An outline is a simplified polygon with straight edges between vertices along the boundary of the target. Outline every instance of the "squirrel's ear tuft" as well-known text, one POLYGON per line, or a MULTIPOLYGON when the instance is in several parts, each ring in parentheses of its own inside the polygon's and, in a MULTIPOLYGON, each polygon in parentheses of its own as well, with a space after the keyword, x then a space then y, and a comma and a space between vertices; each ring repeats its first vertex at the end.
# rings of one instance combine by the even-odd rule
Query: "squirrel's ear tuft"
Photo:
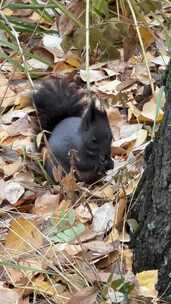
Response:
POLYGON ((96 117, 96 113, 98 110, 96 109, 95 100, 92 100, 86 112, 83 117, 82 122, 82 129, 87 130, 91 127, 92 123, 95 121, 96 117))

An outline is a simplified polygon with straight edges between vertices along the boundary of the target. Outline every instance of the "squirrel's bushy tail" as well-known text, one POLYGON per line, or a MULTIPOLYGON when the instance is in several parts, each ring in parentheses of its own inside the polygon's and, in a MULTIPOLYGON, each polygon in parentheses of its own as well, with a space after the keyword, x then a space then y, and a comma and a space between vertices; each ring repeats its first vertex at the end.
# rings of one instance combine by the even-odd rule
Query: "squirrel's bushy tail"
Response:
POLYGON ((78 88, 64 79, 50 78, 42 83, 41 87, 37 92, 33 94, 33 99, 37 110, 41 125, 43 129, 48 131, 52 131, 57 124, 62 120, 68 117, 75 116, 80 117, 84 111, 85 105, 81 100, 83 93, 79 92, 78 88))

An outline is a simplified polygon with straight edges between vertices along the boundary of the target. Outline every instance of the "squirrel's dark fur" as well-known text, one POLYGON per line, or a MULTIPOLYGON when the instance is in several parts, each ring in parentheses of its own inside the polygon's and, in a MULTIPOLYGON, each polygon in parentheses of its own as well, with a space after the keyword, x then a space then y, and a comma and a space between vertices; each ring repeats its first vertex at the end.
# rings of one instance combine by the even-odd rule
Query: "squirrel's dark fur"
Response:
MULTIPOLYGON (((92 101, 85 109, 85 104, 81 100, 82 94, 74 87, 62 79, 52 79, 44 82, 38 92, 33 94, 34 102, 37 110, 41 125, 43 129, 52 132, 48 140, 52 151, 54 154, 57 160, 68 173, 70 169, 71 161, 69 156, 70 151, 74 150, 76 154, 74 158, 74 165, 79 179, 88 182, 92 182, 99 179, 104 175, 106 171, 113 168, 113 162, 111 159, 111 150, 112 134, 106 112, 104 109, 100 110, 95 106, 95 101, 92 101)), ((49 174, 51 170, 50 165, 47 166, 49 174)))

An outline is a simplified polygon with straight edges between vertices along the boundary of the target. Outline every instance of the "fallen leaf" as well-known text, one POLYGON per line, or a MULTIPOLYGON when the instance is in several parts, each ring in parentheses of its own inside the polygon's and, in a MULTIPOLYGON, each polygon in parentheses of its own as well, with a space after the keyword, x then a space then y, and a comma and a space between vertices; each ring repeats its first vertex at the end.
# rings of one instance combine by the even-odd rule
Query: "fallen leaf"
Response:
POLYGON ((21 118, 20 118, 13 122, 9 125, 3 125, 3 129, 7 134, 7 135, 12 137, 18 135, 24 135, 26 136, 33 135, 33 130, 30 124, 28 115, 26 113, 25 116, 21 118))
POLYGON ((107 232, 111 228, 113 224, 113 220, 116 209, 113 205, 113 203, 105 203, 105 204, 100 207, 99 207, 94 210, 92 210, 94 218, 92 224, 93 232, 99 233, 103 233, 107 232))
POLYGON ((114 196, 113 188, 112 185, 108 185, 106 186, 105 186, 102 188, 95 190, 94 195, 100 198, 106 199, 113 200, 114 196))
POLYGON ((0 92, 0 103, 3 109, 4 108, 5 108, 13 104, 15 99, 15 93, 10 89, 8 81, 5 77, 4 74, 1 73, 0 76, 1 89, 0 92))
POLYGON ((92 217, 92 216, 89 209, 88 208, 88 207, 81 204, 79 207, 77 207, 75 211, 76 211, 76 215, 80 222, 81 221, 83 223, 85 223, 89 221, 91 221, 92 217))
MULTIPOLYGON (((66 14, 64 14, 60 16, 58 24, 58 28, 59 30, 60 36, 71 34, 74 31, 75 27, 75 23, 71 20, 70 16, 69 18, 66 14)), ((67 5, 67 10, 72 14, 73 14, 75 18, 79 20, 79 19, 81 16, 84 9, 84 3, 80 0, 76 0, 73 2, 69 3, 68 7, 67 5)))
POLYGON ((80 70, 80 75, 81 79, 85 82, 87 81, 87 76, 88 78, 90 83, 93 82, 95 82, 106 78, 106 76, 104 72, 100 70, 94 70, 90 69, 88 75, 86 70, 80 70))
POLYGON ((90 241, 92 242, 85 243, 82 245, 84 250, 85 249, 92 251, 96 254, 108 254, 113 251, 113 245, 108 243, 106 243, 103 241, 90 241))
POLYGON ((4 186, 4 198, 8 200, 10 204, 15 204, 24 193, 25 191, 24 187, 20 184, 16 182, 10 181, 8 182, 6 182, 4 186))
POLYGON ((166 55, 161 55, 163 56, 159 56, 152 59, 151 62, 156 64, 159 65, 164 66, 168 65, 170 58, 170 57, 166 55))
POLYGON ((94 287, 88 287, 86 288, 85 288, 76 293, 71 297, 68 303, 69 304, 73 304, 77 303, 78 304, 93 304, 97 303, 96 299, 97 295, 97 289, 94 287))
POLYGON ((66 61, 59 61, 61 62, 56 62, 53 66, 53 73, 57 73, 62 76, 63 76, 74 71, 75 69, 76 68, 66 63, 64 62, 66 61))
POLYGON ((46 71, 48 69, 49 65, 45 63, 40 60, 33 58, 28 60, 27 61, 27 66, 29 71, 30 71, 34 69, 44 70, 46 71))
POLYGON ((47 192, 42 195, 38 196, 35 201, 35 205, 33 209, 33 213, 37 214, 38 215, 46 217, 53 216, 55 214, 57 206, 58 206, 59 202, 59 195, 57 195, 51 194, 47 192))
POLYGON ((10 250, 10 254, 18 255, 19 254, 24 254, 28 251, 35 251, 40 248, 43 243, 43 238, 41 233, 37 227, 36 227, 35 223, 29 220, 27 220, 21 217, 21 218, 16 219, 11 221, 10 228, 5 241, 5 245, 6 249, 10 250))
POLYGON ((157 107, 156 103, 155 103, 152 98, 152 100, 144 104, 143 109, 141 113, 141 115, 148 119, 152 121, 156 120, 157 123, 161 122, 163 118, 164 113, 163 112, 160 108, 157 116, 156 118, 156 115, 157 107))
POLYGON ((9 304, 19 304, 20 298, 21 298, 21 294, 20 294, 14 289, 2 287, 0 285, 0 303, 9 304))
POLYGON ((140 273, 137 273, 136 276, 139 285, 138 290, 139 295, 143 295, 145 297, 149 297, 156 298, 158 294, 156 289, 155 286, 157 284, 158 278, 158 270, 151 270, 147 271, 144 271, 140 273))
POLYGON ((20 171, 23 165, 22 159, 20 158, 18 158, 18 160, 10 164, 5 164, 5 166, 2 166, 3 171, 6 176, 10 176, 20 171))
POLYGON ((28 106, 32 106, 33 101, 32 100, 30 93, 29 91, 27 95, 25 91, 23 94, 21 94, 17 95, 16 100, 15 98, 15 103, 14 103, 16 106, 16 108, 21 109, 28 106))
POLYGON ((120 90, 119 91, 118 87, 121 83, 120 81, 116 79, 117 80, 110 81, 106 81, 101 84, 96 84, 96 89, 97 89, 102 92, 108 94, 112 95, 116 95, 118 94, 120 90))
POLYGON ((124 194, 122 194, 122 196, 121 194, 118 202, 116 206, 117 207, 115 216, 114 217, 114 224, 116 227, 120 226, 123 221, 126 207, 126 198, 124 194))
POLYGON ((70 65, 76 68, 79 68, 80 67, 81 61, 78 55, 70 53, 69 52, 65 58, 65 62, 70 65))
POLYGON ((33 290, 36 290, 36 292, 41 293, 48 294, 46 295, 53 296, 57 291, 50 281, 48 280, 44 280, 46 279, 42 276, 44 275, 39 275, 39 276, 34 278, 31 282, 33 287, 33 290))
POLYGON ((155 119, 157 123, 161 122, 163 118, 163 112, 164 111, 160 110, 156 118, 156 113, 157 107, 156 103, 153 100, 146 103, 145 104, 142 111, 138 110, 133 104, 129 103, 128 104, 129 110, 128 116, 128 120, 131 120, 132 115, 134 115, 136 117, 137 121, 141 123, 141 122, 145 123, 146 122, 153 122, 155 119))
POLYGON ((143 41, 144 47, 147 48, 155 41, 155 36, 153 32, 150 28, 148 25, 148 27, 146 26, 140 26, 139 30, 140 30, 141 37, 143 41))
POLYGON ((68 174, 62 179, 62 183, 64 190, 67 194, 69 199, 73 199, 75 197, 75 193, 77 189, 78 191, 78 187, 76 181, 74 177, 70 172, 69 174, 68 174))
POLYGON ((136 148, 140 146, 140 145, 144 144, 145 140, 146 141, 148 133, 147 130, 143 129, 140 129, 137 134, 136 143, 135 141, 134 148, 136 148))
POLYGON ((42 39, 44 47, 49 48, 61 48, 60 45, 62 41, 62 38, 57 34, 56 33, 50 34, 45 33, 44 35, 43 33, 43 39, 42 39))

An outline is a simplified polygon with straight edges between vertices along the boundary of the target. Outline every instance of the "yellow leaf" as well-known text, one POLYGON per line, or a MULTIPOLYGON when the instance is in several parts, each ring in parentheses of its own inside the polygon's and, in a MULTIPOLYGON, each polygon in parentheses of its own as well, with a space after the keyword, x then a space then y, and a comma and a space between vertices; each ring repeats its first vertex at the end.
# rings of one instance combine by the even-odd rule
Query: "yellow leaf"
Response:
POLYGON ((149 47, 155 40, 154 34, 153 33, 149 27, 147 27, 141 26, 140 29, 141 38, 142 38, 144 46, 145 46, 145 48, 149 47))
POLYGON ((13 15, 13 11, 11 9, 7 8, 5 8, 4 10, 3 8, 3 12, 7 17, 8 15, 8 17, 13 15))
POLYGON ((156 118, 156 122, 158 123, 162 121, 163 117, 164 114, 162 110, 159 109, 159 111, 157 117, 156 116, 157 105, 156 104, 153 100, 150 101, 144 104, 143 111, 141 113, 144 117, 152 121, 154 121, 156 118))
POLYGON ((139 295, 142 295, 146 297, 157 297, 157 292, 155 288, 155 284, 157 283, 158 279, 158 270, 148 270, 150 271, 145 271, 137 274, 136 277, 138 281, 139 285, 139 295))
POLYGON ((53 296, 55 293, 55 289, 50 282, 46 280, 47 281, 45 281, 43 276, 41 275, 36 278, 32 280, 32 285, 33 283, 34 288, 37 291, 41 293, 46 293, 48 295, 53 296))
POLYGON ((66 63, 74 67, 79 68, 81 63, 79 56, 72 54, 70 54, 65 60, 66 63))
POLYGON ((143 144, 146 140, 147 136, 147 130, 143 129, 140 129, 138 132, 136 141, 134 147, 138 147, 143 144))
POLYGON ((11 221, 10 229, 7 235, 5 242, 5 248, 10 249, 10 253, 17 254, 26 253, 26 251, 35 251, 39 248, 40 248, 43 243, 43 240, 42 235, 38 228, 36 227, 35 223, 29 220, 27 220, 23 218, 19 218, 11 221))

